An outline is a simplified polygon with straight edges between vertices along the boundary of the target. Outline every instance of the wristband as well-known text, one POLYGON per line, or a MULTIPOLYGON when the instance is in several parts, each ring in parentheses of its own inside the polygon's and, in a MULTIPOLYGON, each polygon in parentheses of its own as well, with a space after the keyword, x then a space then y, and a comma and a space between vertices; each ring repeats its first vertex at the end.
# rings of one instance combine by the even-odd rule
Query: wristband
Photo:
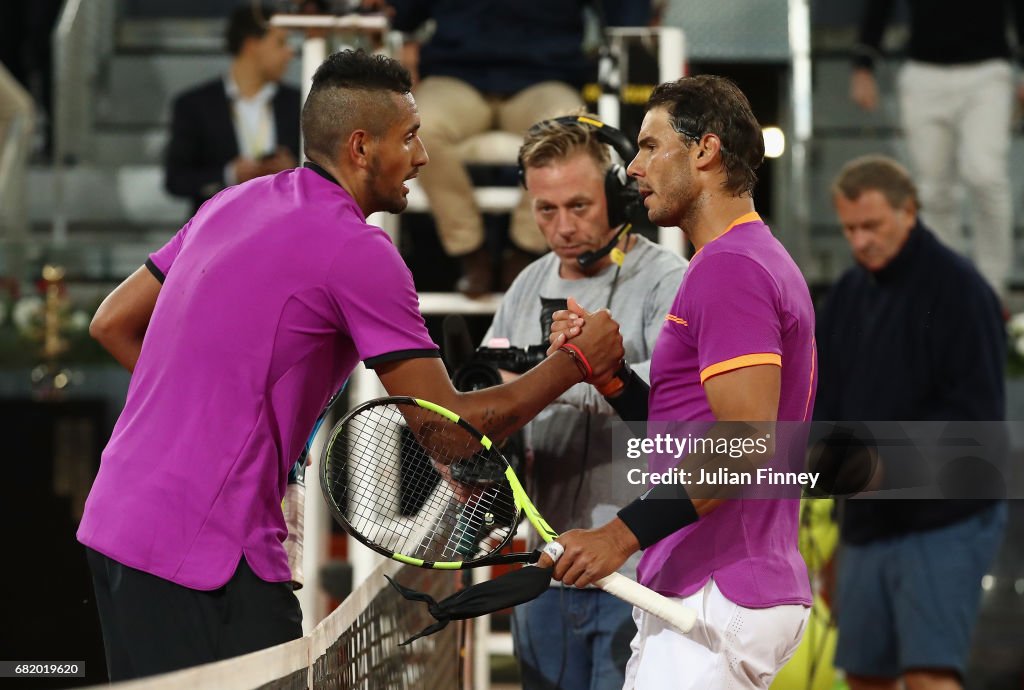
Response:
POLYGON ((642 550, 686 526, 697 522, 699 516, 693 503, 682 485, 672 484, 660 484, 649 490, 619 511, 617 515, 636 537, 642 550))
POLYGON ((634 371, 629 369, 627 364, 628 373, 623 386, 613 398, 606 397, 607 401, 624 422, 646 422, 648 418, 648 402, 650 391, 648 384, 634 371))
POLYGON ((570 355, 583 377, 583 382, 592 377, 593 373, 592 367, 579 347, 571 343, 565 343, 558 349, 570 355))
POLYGON ((630 377, 631 370, 624 358, 621 360, 619 369, 614 374, 612 379, 596 389, 603 396, 607 398, 614 396, 624 389, 630 377))

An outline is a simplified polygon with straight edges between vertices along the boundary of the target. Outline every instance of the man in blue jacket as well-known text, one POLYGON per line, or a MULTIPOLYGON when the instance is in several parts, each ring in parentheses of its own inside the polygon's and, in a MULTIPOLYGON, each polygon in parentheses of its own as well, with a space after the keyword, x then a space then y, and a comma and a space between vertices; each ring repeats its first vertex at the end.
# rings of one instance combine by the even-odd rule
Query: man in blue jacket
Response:
MULTIPOLYGON (((1006 341, 998 298, 976 268, 943 244, 918 218, 918 193, 908 173, 898 163, 880 156, 868 156, 847 163, 833 186, 833 199, 842 228, 857 264, 840 277, 818 319, 819 384, 814 418, 831 421, 995 422, 1005 418, 1004 371, 1006 341)), ((980 583, 1001 542, 1007 516, 1005 503, 971 495, 962 500, 846 500, 841 521, 842 548, 837 599, 839 634, 835 665, 845 670, 851 690, 897 690, 902 679, 910 689, 959 688, 966 668, 970 639, 980 600, 980 583)), ((878 451, 883 474, 894 478, 906 465, 892 449, 878 451)))

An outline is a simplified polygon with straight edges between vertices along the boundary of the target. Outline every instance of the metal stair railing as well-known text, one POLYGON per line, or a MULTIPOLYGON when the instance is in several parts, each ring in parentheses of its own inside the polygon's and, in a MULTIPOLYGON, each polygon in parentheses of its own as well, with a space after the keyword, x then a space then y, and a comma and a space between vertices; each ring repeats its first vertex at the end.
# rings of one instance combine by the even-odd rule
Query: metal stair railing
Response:
POLYGON ((55 208, 53 228, 53 243, 58 246, 64 244, 67 238, 67 213, 64 196, 64 172, 68 166, 82 160, 88 160, 92 152, 97 93, 102 73, 113 53, 114 47, 115 0, 66 0, 53 35, 54 69, 53 93, 54 167, 54 194, 55 208))

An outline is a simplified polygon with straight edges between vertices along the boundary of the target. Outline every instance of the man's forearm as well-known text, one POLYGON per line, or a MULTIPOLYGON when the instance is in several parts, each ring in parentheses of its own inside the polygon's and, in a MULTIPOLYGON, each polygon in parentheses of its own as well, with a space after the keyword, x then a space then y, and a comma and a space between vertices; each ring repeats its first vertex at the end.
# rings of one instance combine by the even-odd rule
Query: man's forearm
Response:
POLYGON ((459 393, 452 406, 459 414, 485 434, 496 440, 502 439, 518 430, 572 386, 581 381, 581 375, 568 354, 558 351, 532 369, 510 383, 468 393, 459 393))
POLYGON ((102 346, 106 349, 117 362, 130 372, 133 372, 141 352, 142 338, 121 335, 104 338, 97 338, 102 346))

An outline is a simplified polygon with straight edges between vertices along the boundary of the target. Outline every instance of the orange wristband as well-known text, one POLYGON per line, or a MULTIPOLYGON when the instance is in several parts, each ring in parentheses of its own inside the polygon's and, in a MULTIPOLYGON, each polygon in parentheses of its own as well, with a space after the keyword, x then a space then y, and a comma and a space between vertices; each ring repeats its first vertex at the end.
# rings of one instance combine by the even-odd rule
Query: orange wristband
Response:
POLYGON ((629 378, 630 370, 624 359, 623 359, 618 370, 616 371, 611 380, 599 387, 596 387, 598 392, 604 397, 612 397, 621 391, 626 385, 629 378))

